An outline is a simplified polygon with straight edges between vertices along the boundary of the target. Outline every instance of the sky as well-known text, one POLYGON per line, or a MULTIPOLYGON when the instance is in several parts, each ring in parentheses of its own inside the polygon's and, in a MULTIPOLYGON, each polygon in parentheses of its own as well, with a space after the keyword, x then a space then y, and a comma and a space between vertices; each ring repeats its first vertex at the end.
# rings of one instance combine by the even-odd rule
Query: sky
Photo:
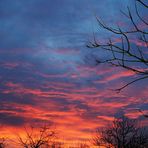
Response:
MULTIPOLYGON (((130 26, 126 18, 119 12, 126 9, 128 5, 133 10, 133 0, 74 0, 0 0, 0 116, 1 134, 9 135, 13 137, 14 133, 20 133, 24 126, 29 125, 35 125, 40 126, 45 122, 55 127, 58 131, 61 139, 68 141, 87 140, 91 137, 96 128, 103 127, 113 120, 117 116, 121 114, 125 114, 132 118, 139 118, 145 125, 147 122, 135 108, 140 108, 146 112, 148 109, 147 95, 148 97, 148 80, 142 81, 130 86, 120 93, 116 93, 109 89, 117 88, 130 81, 132 77, 136 77, 134 73, 125 70, 121 68, 112 67, 106 64, 96 65, 91 55, 92 52, 97 53, 99 49, 90 49, 86 47, 87 43, 93 38, 93 33, 102 41, 112 36, 98 26, 95 16, 102 18, 108 24, 112 26, 116 24, 129 28, 130 26)), ((104 52, 100 51, 98 56, 102 58, 107 56, 104 52)), ((144 15, 147 12, 142 9, 141 11, 144 15)), ((138 44, 134 39, 133 44, 138 44)))

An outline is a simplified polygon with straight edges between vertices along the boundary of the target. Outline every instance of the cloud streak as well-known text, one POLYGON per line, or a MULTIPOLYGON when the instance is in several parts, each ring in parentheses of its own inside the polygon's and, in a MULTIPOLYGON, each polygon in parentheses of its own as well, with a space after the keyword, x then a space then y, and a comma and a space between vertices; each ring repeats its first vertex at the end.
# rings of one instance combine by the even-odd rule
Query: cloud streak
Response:
MULTIPOLYGON (((94 66, 92 61, 83 60, 92 52, 84 46, 88 40, 92 36, 92 32, 97 32, 98 26, 92 21, 94 11, 106 19, 106 22, 119 22, 124 26, 128 24, 120 21, 121 17, 118 12, 118 8, 125 8, 127 3, 133 3, 128 0, 123 1, 109 0, 104 1, 92 0, 93 1, 85 0, 79 1, 65 0, 61 1, 57 0, 53 1, 43 0, 21 1, 15 0, 13 2, 6 0, 0 0, 0 7, 1 26, 0 30, 1 34, 0 55, 0 79, 1 83, 0 88, 0 125, 4 126, 1 132, 10 137, 14 137, 14 132, 23 133, 23 126, 31 124, 38 127, 44 123, 48 123, 53 126, 56 126, 61 138, 68 142, 78 140, 88 140, 91 136, 93 131, 97 128, 102 128, 115 118, 113 117, 123 113, 132 118, 141 118, 140 114, 129 109, 140 107, 144 110, 147 110, 147 83, 143 82, 134 86, 127 88, 124 92, 117 94, 109 89, 117 88, 126 82, 129 77, 135 77, 134 73, 105 65, 94 66), (108 5, 108 11, 105 9, 108 5), (109 11, 110 16, 107 15, 109 11)), ((100 38, 109 37, 101 29, 99 36, 100 38)), ((134 40, 130 41, 135 45, 146 46, 134 40)), ((100 56, 104 58, 105 54, 96 49, 100 56)), ((120 43, 118 38, 115 42, 120 43)), ((147 121, 142 121, 144 125, 147 121)))

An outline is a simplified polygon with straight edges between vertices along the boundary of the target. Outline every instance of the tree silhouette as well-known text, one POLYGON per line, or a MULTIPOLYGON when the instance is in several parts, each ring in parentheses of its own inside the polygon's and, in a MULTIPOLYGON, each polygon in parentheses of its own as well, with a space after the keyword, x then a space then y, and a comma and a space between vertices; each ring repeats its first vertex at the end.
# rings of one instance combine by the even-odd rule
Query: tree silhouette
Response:
POLYGON ((52 141, 55 137, 56 134, 54 130, 52 130, 48 127, 46 126, 44 126, 40 128, 39 131, 37 130, 33 127, 29 128, 31 129, 29 130, 25 128, 25 137, 18 136, 19 144, 24 148, 49 148, 52 143, 52 141))
POLYGON ((92 142, 95 145, 99 146, 103 146, 107 148, 146 148, 148 145, 148 134, 145 128, 138 126, 138 124, 136 120, 126 118, 124 115, 123 117, 119 118, 117 118, 113 121, 112 126, 105 128, 102 131, 98 130, 97 131, 96 136, 93 137, 92 142))
POLYGON ((125 12, 121 11, 121 12, 128 20, 132 26, 132 29, 126 29, 122 26, 112 27, 109 26, 105 23, 98 17, 96 16, 97 21, 100 27, 104 29, 108 32, 109 32, 113 33, 116 38, 117 36, 118 41, 116 41, 112 38, 109 38, 108 42, 102 43, 96 39, 95 34, 94 36, 94 40, 90 42, 87 46, 87 47, 92 48, 100 48, 104 51, 110 54, 107 59, 103 60, 97 58, 99 57, 93 56, 97 64, 103 63, 107 63, 113 65, 111 66, 120 67, 133 72, 138 76, 136 78, 121 87, 117 89, 114 89, 118 92, 119 92, 128 86, 138 81, 148 78, 148 52, 146 51, 148 48, 148 41, 147 37, 148 33, 147 31, 148 27, 148 20, 141 14, 141 10, 144 9, 147 11, 148 7, 147 3, 141 0, 135 0, 135 12, 132 12, 130 8, 128 6, 127 12, 125 12), (138 5, 142 7, 142 9, 138 9, 138 5), (137 38, 135 39, 131 38, 133 37, 137 38))
POLYGON ((5 144, 6 140, 4 137, 1 137, 0 140, 0 148, 5 148, 5 144))

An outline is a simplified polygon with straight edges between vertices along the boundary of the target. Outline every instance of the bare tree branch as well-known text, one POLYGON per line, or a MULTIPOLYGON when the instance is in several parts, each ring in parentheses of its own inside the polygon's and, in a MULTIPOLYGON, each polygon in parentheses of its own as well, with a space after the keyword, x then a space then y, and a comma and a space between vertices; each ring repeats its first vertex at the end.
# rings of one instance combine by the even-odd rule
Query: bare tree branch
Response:
POLYGON ((106 51, 111 53, 108 59, 102 60, 96 58, 96 62, 98 62, 98 64, 105 63, 111 64, 113 66, 120 67, 133 72, 138 76, 137 79, 130 82, 126 84, 122 87, 118 89, 116 89, 118 92, 130 85, 134 83, 143 79, 147 79, 148 77, 148 52, 146 51, 148 48, 148 33, 146 30, 148 27, 148 21, 143 18, 140 14, 137 5, 141 4, 147 11, 148 5, 146 4, 141 0, 135 0, 135 9, 136 11, 134 16, 128 6, 127 10, 128 9, 127 13, 126 13, 122 11, 122 12, 130 21, 133 27, 133 29, 125 31, 122 27, 118 26, 115 28, 109 26, 103 22, 100 18, 96 16, 96 19, 100 27, 111 33, 115 34, 118 38, 118 42, 114 41, 112 40, 114 39, 109 39, 109 41, 103 44, 97 40, 94 35, 94 41, 89 43, 87 46, 89 48, 100 48, 104 50, 102 51, 106 51), (146 29, 143 28, 137 25, 141 23, 137 23, 134 18, 136 14, 142 24, 144 24, 146 29), (130 35, 131 35, 137 38, 136 39, 132 39, 130 35))
POLYGON ((34 127, 31 127, 29 131, 26 127, 25 130, 26 136, 22 138, 21 136, 18 136, 18 140, 20 145, 25 148, 40 148, 42 146, 50 147, 48 146, 53 143, 51 142, 55 137, 55 131, 50 129, 50 128, 46 126, 42 126, 44 127, 41 127, 39 131, 34 129, 34 127))
POLYGON ((127 117, 123 116, 122 117, 114 119, 114 120, 112 123, 112 125, 100 130, 99 129, 96 131, 96 135, 92 137, 92 143, 96 146, 102 146, 108 148, 142 148, 146 148, 148 144, 148 135, 146 130, 144 127, 140 127, 137 123, 137 121, 132 119, 128 119, 127 117))

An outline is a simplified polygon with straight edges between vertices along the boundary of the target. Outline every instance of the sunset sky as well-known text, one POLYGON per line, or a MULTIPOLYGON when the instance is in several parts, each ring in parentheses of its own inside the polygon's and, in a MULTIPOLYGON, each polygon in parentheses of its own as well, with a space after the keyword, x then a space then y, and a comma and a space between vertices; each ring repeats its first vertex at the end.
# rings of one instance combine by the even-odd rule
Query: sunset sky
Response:
MULTIPOLYGON (((134 4, 133 0, 0 0, 0 124, 2 127, 0 133, 7 135, 12 136, 16 133, 20 133, 24 126, 29 125, 35 125, 40 126, 44 123, 49 124, 58 130, 60 138, 67 141, 88 140, 92 135, 96 128, 102 127, 106 125, 116 117, 122 114, 125 114, 132 118, 138 118, 142 120, 144 125, 148 123, 135 108, 140 108, 146 112, 148 109, 148 80, 140 81, 126 88, 120 94, 109 89, 115 89, 125 84, 137 76, 133 73, 120 68, 112 67, 106 64, 96 65, 91 55, 92 52, 97 55, 102 59, 107 56, 102 50, 96 49, 90 49, 86 47, 87 43, 93 39, 93 32, 99 40, 103 41, 109 38, 113 34, 109 34, 98 26, 95 16, 103 19, 108 24, 112 26, 116 24, 126 28, 130 28, 127 18, 120 13, 120 10, 125 10, 129 5, 133 11, 134 4)), ((132 41, 133 46, 139 44, 133 37, 132 41)), ((140 11, 144 14, 144 10, 140 11)))

